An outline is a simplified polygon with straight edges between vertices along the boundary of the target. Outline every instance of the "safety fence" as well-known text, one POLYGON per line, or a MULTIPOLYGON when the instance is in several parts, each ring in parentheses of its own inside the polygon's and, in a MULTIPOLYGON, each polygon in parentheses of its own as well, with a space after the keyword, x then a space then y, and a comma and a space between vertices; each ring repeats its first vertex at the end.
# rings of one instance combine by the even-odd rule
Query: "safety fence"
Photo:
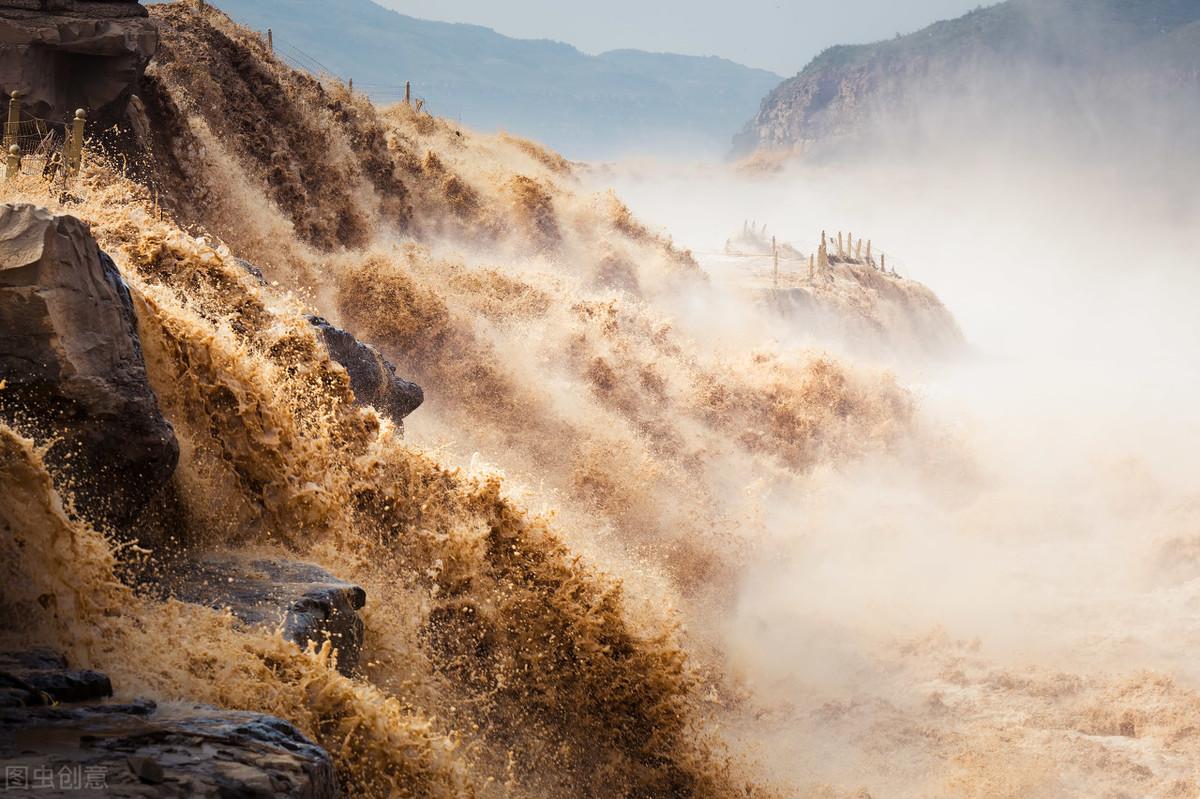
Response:
POLYGON ((5 160, 5 177, 10 180, 20 175, 38 171, 48 180, 63 179, 78 173, 82 160, 86 111, 78 109, 71 123, 59 123, 25 114, 20 91, 12 91, 6 119, 3 125, 3 149, 5 160))
MULTIPOLYGON (((327 87, 340 83, 352 92, 356 89, 353 77, 340 74, 313 55, 299 47, 296 43, 281 39, 271 28, 267 28, 263 37, 270 52, 280 62, 299 72, 306 73, 327 87)), ((412 96, 412 82, 407 80, 402 83, 380 83, 358 84, 358 90, 377 103, 403 102, 418 111, 430 111, 426 99, 412 96)), ((200 15, 204 16, 212 5, 208 0, 189 0, 200 15)), ((447 84, 433 84, 440 88, 448 88, 447 84)))
POLYGON ((36 118, 27 118, 4 122, 3 141, 6 147, 17 145, 23 155, 38 154, 44 152, 53 147, 56 139, 60 139, 54 126, 47 120, 36 118))
MULTIPOLYGON (((840 264, 851 266, 864 266, 894 278, 902 277, 896 270, 894 261, 889 264, 886 254, 880 253, 878 260, 874 257, 871 239, 856 238, 850 233, 837 233, 836 243, 822 230, 820 246, 805 259, 797 250, 785 244, 782 248, 776 238, 772 235, 769 246, 755 252, 737 251, 729 240, 724 251, 711 251, 694 253, 702 260, 708 259, 746 262, 752 267, 766 261, 771 264, 771 283, 776 290, 781 286, 781 277, 794 282, 796 271, 800 272, 808 282, 828 279, 832 274, 832 266, 840 264), (800 264, 800 269, 793 272, 781 267, 787 264, 800 264), (784 250, 790 250, 794 255, 786 255, 784 250)), ((751 230, 748 225, 743 227, 743 235, 751 230)), ((750 247, 760 243, 752 242, 750 247)))
MULTIPOLYGON (((356 85, 352 77, 343 76, 300 47, 275 35, 272 29, 268 28, 265 35, 266 42, 271 53, 283 63, 298 71, 306 73, 324 84, 340 83, 353 92, 356 85)), ((404 102, 420 111, 427 106, 425 98, 414 98, 412 94, 412 85, 409 80, 401 84, 379 83, 358 83, 358 90, 378 102, 404 102)))

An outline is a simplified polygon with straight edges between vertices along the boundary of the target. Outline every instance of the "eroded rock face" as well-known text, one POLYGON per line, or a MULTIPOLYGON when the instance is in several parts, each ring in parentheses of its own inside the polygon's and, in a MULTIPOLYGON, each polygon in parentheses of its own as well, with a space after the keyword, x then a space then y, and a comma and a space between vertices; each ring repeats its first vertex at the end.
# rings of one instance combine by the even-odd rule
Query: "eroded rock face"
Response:
POLYGON ((0 714, 0 795, 89 798, 94 797, 253 797, 257 799, 331 799, 339 794, 331 757, 290 724, 272 716, 186 704, 159 705, 144 699, 122 704, 97 701, 113 695, 108 677, 95 671, 71 670, 62 655, 44 649, 0 654, 0 701, 0 714), (23 686, 26 701, 5 687, 10 685, 23 686))
POLYGON ((183 704, 158 705, 144 700, 126 704, 64 705, 0 710, 0 793, 42 797, 180 797, 253 797, 257 799, 332 799, 339 794, 331 757, 285 721, 271 716, 183 704))
POLYGON ((366 605, 366 593, 361 587, 342 581, 318 566, 296 561, 213 554, 184 564, 167 586, 179 600, 226 610, 247 624, 273 629, 282 628, 283 636, 303 647, 310 643, 320 646, 328 639, 337 652, 339 671, 349 676, 357 666, 364 637, 364 624, 357 611, 366 605))
POLYGON ((171 425, 164 419, 148 382, 129 291, 112 261, 98 247, 83 222, 30 205, 0 205, 0 385, 0 417, 41 440, 55 440, 46 457, 61 482, 75 496, 80 512, 94 523, 121 525, 132 519, 170 478, 178 461, 178 445, 171 425))
POLYGON ((943 359, 962 355, 967 346, 956 320, 932 291, 918 282, 887 274, 861 261, 837 258, 824 273, 807 285, 761 290, 757 299, 797 329, 816 334, 870 356, 943 359))
POLYGON ((398 423, 423 403, 423 391, 419 386, 396 375, 394 366, 374 348, 355 339, 350 333, 333 326, 320 316, 309 317, 310 323, 320 331, 331 358, 347 370, 356 399, 363 404, 371 405, 398 423))
POLYGON ((1071 0, 1010 0, 980 7, 956 19, 940 21, 917 32, 871 44, 831 47, 812 60, 799 74, 782 82, 763 101, 759 112, 734 140, 735 154, 799 151, 819 156, 861 156, 883 147, 908 155, 923 143, 932 155, 945 155, 944 145, 964 142, 1039 145, 1054 131, 1073 133, 1067 141, 1077 150, 1085 144, 1126 157, 1139 146, 1163 148, 1160 138, 1147 139, 1137 117, 1154 108, 1156 130, 1191 128, 1200 95, 1200 6, 1193 2, 1075 2, 1071 0), (1140 105, 1150 97, 1156 104, 1140 105), (1119 107, 1121 114, 1104 112, 1119 107))
POLYGON ((107 676, 95 671, 69 669, 65 658, 53 652, 45 650, 31 650, 17 653, 0 653, 0 708, 37 706, 68 702, 79 702, 102 699, 112 696, 112 685, 107 676))
POLYGON ((123 120, 128 102, 158 45, 158 30, 140 3, 131 1, 99 2, 92 0, 0 0, 0 88, 5 98, 15 89, 23 94, 26 114, 53 122, 64 122, 73 117, 76 108, 85 108, 92 123, 102 128, 123 120))

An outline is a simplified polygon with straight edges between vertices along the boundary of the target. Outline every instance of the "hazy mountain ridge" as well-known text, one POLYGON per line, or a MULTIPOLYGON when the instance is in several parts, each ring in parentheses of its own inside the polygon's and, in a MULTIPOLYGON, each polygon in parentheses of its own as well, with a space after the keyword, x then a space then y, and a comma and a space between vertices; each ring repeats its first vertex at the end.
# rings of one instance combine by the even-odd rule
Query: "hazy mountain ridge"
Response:
POLYGON ((661 141, 671 140, 673 153, 682 146, 712 152, 722 151, 733 133, 780 77, 770 72, 741 66, 725 59, 618 50, 593 57, 558 41, 513 39, 480 26, 419 20, 384 8, 368 0, 345 0, 334 7, 316 0, 224 0, 219 6, 241 23, 260 30, 273 29, 279 54, 301 62, 306 54, 336 74, 349 79, 379 103, 399 100, 406 80, 412 80, 414 94, 427 100, 429 109, 481 130, 503 129, 538 139, 576 158, 607 158, 631 151, 648 151, 661 141))
MULTIPOLYGON (((1200 3, 1195 0, 1150 0, 1143 2, 1064 0, 1010 0, 894 39, 867 45, 831 47, 820 54, 802 72, 779 85, 763 102, 758 114, 734 140, 738 155, 759 151, 826 151, 867 140, 906 146, 939 131, 963 132, 995 127, 1001 135, 1029 136, 1029 120, 1052 120, 1088 143, 1122 141, 1137 130, 1142 101, 1168 93, 1175 124, 1200 106, 1200 3), (1026 130, 1012 130, 1014 116, 1026 130)), ((1153 123, 1162 122, 1163 105, 1157 106, 1153 123)))

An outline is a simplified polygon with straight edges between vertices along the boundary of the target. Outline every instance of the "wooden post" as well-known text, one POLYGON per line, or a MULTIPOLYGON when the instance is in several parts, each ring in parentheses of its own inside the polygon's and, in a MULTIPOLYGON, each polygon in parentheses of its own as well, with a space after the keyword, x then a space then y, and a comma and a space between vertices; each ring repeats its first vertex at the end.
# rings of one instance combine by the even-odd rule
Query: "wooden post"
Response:
POLYGON ((837 253, 839 258, 842 258, 844 254, 843 243, 843 236, 841 231, 839 231, 837 241, 837 253))
POLYGON ((881 271, 886 274, 887 271, 886 266, 886 254, 881 253, 881 257, 880 261, 881 267, 881 271))
POLYGON ((779 286, 779 256, 777 244, 775 235, 772 238, 773 264, 773 288, 777 293, 779 286))
POLYGON ((873 266, 873 263, 871 249, 871 240, 867 240, 866 256, 866 260, 868 264, 873 266))
POLYGON ((352 77, 348 79, 348 90, 353 93, 353 79, 352 77))
POLYGON ((273 33, 271 28, 267 28, 267 42, 269 51, 273 53, 273 33))
POLYGON ((67 168, 68 174, 73 175, 77 174, 81 166, 84 131, 86 120, 86 112, 82 109, 77 109, 67 145, 67 168))
POLYGON ((20 174, 21 164, 20 146, 16 144, 12 144, 8 149, 6 163, 5 176, 7 180, 12 180, 20 174))
POLYGON ((411 106, 411 81, 406 80, 405 89, 404 100, 405 104, 411 106))
POLYGON ((5 127, 3 141, 6 146, 17 143, 20 127, 20 121, 22 105, 20 100, 21 96, 19 91, 13 90, 11 96, 8 113, 7 123, 5 127))
POLYGON ((856 245, 855 250, 855 260, 861 263, 862 249, 862 241, 860 238, 856 245))
POLYGON ((814 279, 815 271, 815 256, 810 253, 810 257, 808 274, 808 278, 810 282, 814 279))

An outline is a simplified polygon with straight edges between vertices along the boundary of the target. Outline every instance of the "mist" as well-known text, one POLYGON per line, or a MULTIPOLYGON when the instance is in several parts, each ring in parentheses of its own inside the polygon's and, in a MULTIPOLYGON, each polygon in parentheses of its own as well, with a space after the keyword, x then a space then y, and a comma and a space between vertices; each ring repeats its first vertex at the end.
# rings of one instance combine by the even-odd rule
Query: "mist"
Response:
MULTIPOLYGON (((805 254, 816 249, 822 229, 869 237, 901 275, 928 285, 955 315, 969 344, 968 352, 947 360, 867 353, 845 341, 809 336, 803 344, 893 371, 918 402, 918 430, 888 451, 816 469, 794 484, 776 486, 762 496, 762 536, 738 580, 734 613, 721 625, 731 670, 746 696, 721 700, 745 747, 781 778, 818 796, 1031 796, 1100 796, 1158 757, 1144 796, 1195 785, 1194 760, 1165 761, 1130 738, 1170 739, 1186 722, 1162 708, 1190 703, 1200 679, 1193 653, 1200 642, 1200 490, 1195 481, 1200 459, 1192 443, 1200 432, 1200 320, 1194 312, 1200 274, 1195 236, 1200 218, 1194 160, 1167 164, 1176 155, 1153 147, 1180 129, 1145 127, 1104 144, 1105 160, 1080 155, 1068 123, 1049 128, 1042 117, 1038 147, 1031 151, 1010 135, 1022 118, 988 131, 943 126, 914 150, 851 151, 767 171, 727 164, 627 165, 610 176, 636 213, 671 232, 731 292, 747 287, 754 265, 728 264, 721 245, 749 219, 805 254)), ((765 332, 740 320, 713 329, 709 319, 694 335, 759 336, 765 332)), ((1145 123, 1163 109, 1125 109, 1145 123)), ((785 324, 764 334, 795 342, 785 324)))
MULTIPOLYGON (((145 381, 179 449, 167 492, 110 533, 74 509, 80 464, 56 465, 48 413, 22 351, 0 388, 0 564, 0 639, 18 648, 55 647, 76 667, 112 674, 116 701, 188 702, 266 715, 328 753, 321 769, 350 795, 502 799, 601 797, 881 799, 885 797, 1191 797, 1199 794, 1200 494, 1195 485, 1200 409, 1195 233, 1200 214, 1186 80, 1145 92, 1146 69, 1125 85, 1077 64, 1024 64, 1007 76, 972 70, 950 91, 887 95, 853 134, 761 151, 738 163, 696 159, 680 135, 668 157, 583 165, 520 136, 478 133, 417 103, 380 107, 359 89, 295 72, 261 36, 214 10, 171 4, 151 8, 162 37, 136 128, 164 133, 90 145, 66 194, 27 159, 6 182, 6 198, 75 215, 88 253, 107 253, 127 289, 145 381), (205 605, 163 600, 160 567, 214 553, 303 559, 366 593, 356 671, 337 668, 344 642, 299 643, 205 605), (391 414, 367 397, 312 322, 317 315, 374 354, 370 369, 421 386, 419 411, 391 414)), ((1103 52, 1103 25, 1067 40, 1082 53, 1103 52)), ((65 330, 86 348, 94 330, 65 330)))

